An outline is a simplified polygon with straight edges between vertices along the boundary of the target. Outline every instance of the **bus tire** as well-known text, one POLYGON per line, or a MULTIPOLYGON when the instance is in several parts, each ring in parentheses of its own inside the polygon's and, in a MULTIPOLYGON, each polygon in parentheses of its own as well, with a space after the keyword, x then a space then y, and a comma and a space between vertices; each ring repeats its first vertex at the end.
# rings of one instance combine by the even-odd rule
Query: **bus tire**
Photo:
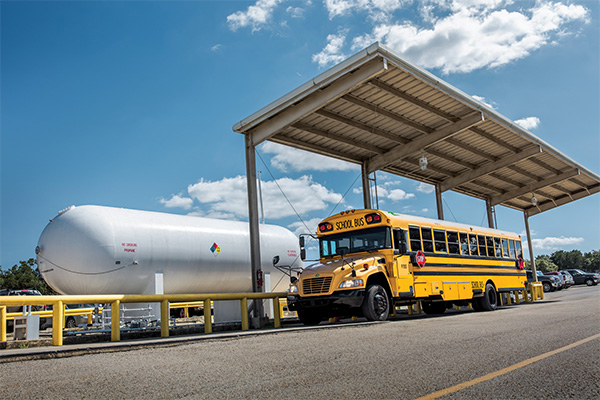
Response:
POLYGON ((446 311, 447 307, 445 303, 443 302, 422 302, 422 309, 424 313, 429 315, 434 314, 442 314, 446 311))
POLYGON ((496 310, 498 303, 498 298, 497 293, 494 287, 490 282, 486 284, 485 292, 483 297, 477 299, 482 311, 492 311, 496 310))
POLYGON ((389 314, 390 304, 387 293, 382 286, 375 284, 369 286, 366 291, 365 298, 362 305, 362 310, 365 317, 371 321, 382 321, 386 320, 389 314))
POLYGON ((310 326, 318 325, 322 320, 323 319, 321 315, 317 313, 309 311, 303 310, 305 311, 299 311, 297 312, 299 320, 305 325, 310 326))

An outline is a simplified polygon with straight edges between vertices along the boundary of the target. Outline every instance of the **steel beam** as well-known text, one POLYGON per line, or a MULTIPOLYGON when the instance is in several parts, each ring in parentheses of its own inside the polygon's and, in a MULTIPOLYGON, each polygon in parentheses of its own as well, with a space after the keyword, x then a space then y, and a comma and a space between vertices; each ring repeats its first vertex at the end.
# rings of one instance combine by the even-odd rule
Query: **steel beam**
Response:
POLYGON ((532 243, 531 234, 529 223, 529 214, 526 210, 524 213, 525 226, 530 258, 531 268, 533 276, 534 281, 536 282, 538 281, 537 276, 536 270, 535 259, 533 251, 533 247, 532 243))
POLYGON ((304 123, 294 123, 292 127, 312 134, 320 136, 362 149, 365 149, 373 153, 379 154, 383 154, 385 150, 367 142, 359 141, 352 139, 348 137, 324 131, 304 123))
POLYGON ((466 116, 457 122, 446 125, 427 135, 423 135, 404 145, 397 145, 388 152, 384 154, 372 157, 368 163, 368 172, 371 173, 408 156, 418 153, 427 147, 461 132, 475 125, 484 121, 484 114, 477 111, 466 116))
POLYGON ((446 180, 441 183, 441 190, 446 191, 460 185, 491 173, 512 164, 541 153, 543 149, 539 146, 535 145, 526 148, 517 153, 500 159, 494 162, 486 163, 478 168, 464 173, 452 178, 446 180))
POLYGON ((245 134, 251 137, 251 142, 252 146, 256 146, 274 135, 281 129, 292 124, 307 115, 322 107, 331 101, 341 96, 356 86, 372 78, 387 69, 387 62, 381 57, 377 57, 358 68, 351 73, 345 75, 341 78, 332 82, 320 90, 312 94, 293 106, 287 108, 272 118, 263 122, 245 134))
POLYGON ((367 125, 363 123, 329 111, 323 109, 315 111, 315 114, 322 116, 326 118, 340 122, 346 125, 350 126, 368 133, 374 135, 380 136, 393 141, 404 144, 410 141, 401 137, 393 133, 377 128, 367 125))
MULTIPOLYGON (((262 292, 262 287, 258 286, 258 278, 257 273, 261 268, 260 238, 259 229, 258 203, 257 186, 256 166, 255 155, 255 147, 252 143, 249 135, 245 135, 246 174, 247 178, 248 205, 249 215, 249 226, 250 246, 252 285, 253 292, 262 292)), ((264 316, 263 300, 254 299, 254 316, 260 318, 264 316)))
POLYGON ((372 208, 370 188, 369 178, 369 174, 366 167, 366 162, 363 162, 361 169, 362 178, 363 196, 364 208, 366 209, 370 209, 372 208))
POLYGON ((551 209, 585 197, 596 193, 600 193, 600 185, 596 185, 592 187, 587 187, 578 191, 570 193, 570 195, 565 195, 558 198, 553 199, 553 201, 549 201, 538 203, 537 207, 531 207, 525 210, 531 216, 532 216, 551 209))
POLYGON ((391 94, 415 105, 423 109, 433 113, 449 121, 456 122, 460 119, 453 115, 440 110, 421 100, 383 82, 377 79, 371 79, 368 83, 381 89, 391 94))
POLYGON ((444 218, 443 206, 442 191, 440 188, 440 184, 438 182, 435 186, 436 203, 437 209, 438 220, 443 220, 444 218))
POLYGON ((356 105, 360 107, 371 111, 400 123, 411 127, 423 133, 431 133, 434 129, 426 126, 383 108, 372 104, 357 97, 350 94, 347 94, 343 96, 342 95, 342 99, 356 105))
POLYGON ((533 183, 522 187, 513 191, 502 194, 498 196, 493 197, 491 200, 492 205, 500 204, 506 201, 517 197, 522 196, 530 192, 535 192, 544 187, 549 186, 576 176, 580 174, 580 172, 577 168, 552 177, 542 180, 533 183))

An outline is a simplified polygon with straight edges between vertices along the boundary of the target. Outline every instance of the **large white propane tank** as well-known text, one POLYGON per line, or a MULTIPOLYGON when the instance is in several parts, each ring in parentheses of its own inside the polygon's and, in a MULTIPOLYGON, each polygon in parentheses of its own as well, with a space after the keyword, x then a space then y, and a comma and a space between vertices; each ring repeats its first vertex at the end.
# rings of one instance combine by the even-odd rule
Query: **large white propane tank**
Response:
MULTIPOLYGON (((249 223, 233 221, 88 205, 68 208, 51 220, 42 233, 36 249, 38 266, 42 276, 51 287, 59 293, 71 295, 102 294, 146 294, 153 283, 155 273, 163 273, 164 294, 196 293, 251 292, 252 288, 249 240, 249 223)), ((302 266, 297 238, 288 230, 282 227, 262 224, 260 228, 261 258, 262 270, 271 274, 271 291, 286 291, 290 280, 272 266, 272 260, 275 255, 280 257, 279 265, 302 266)))

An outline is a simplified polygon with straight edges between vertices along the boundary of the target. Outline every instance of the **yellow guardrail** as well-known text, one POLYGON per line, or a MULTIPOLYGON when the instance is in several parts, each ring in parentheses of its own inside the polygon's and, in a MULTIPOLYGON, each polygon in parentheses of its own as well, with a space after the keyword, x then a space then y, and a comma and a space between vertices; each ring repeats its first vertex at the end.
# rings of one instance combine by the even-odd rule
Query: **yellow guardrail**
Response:
MULTIPOLYGON (((273 299, 276 304, 280 304, 280 300, 288 295, 280 291, 271 293, 230 293, 208 294, 180 294, 158 295, 95 295, 73 296, 3 296, 0 300, 0 341, 6 341, 6 328, 7 314, 6 307, 11 306, 46 305, 52 305, 52 341, 55 346, 63 346, 63 326, 66 313, 64 306, 68 304, 110 304, 111 314, 111 341, 120 341, 120 303, 161 303, 161 321, 169 321, 170 302, 193 303, 201 303, 204 309, 205 333, 212 333, 211 308, 211 301, 228 300, 240 300, 240 306, 242 326, 242 330, 249 330, 247 300, 252 299, 273 299)), ((274 307, 274 328, 281 328, 281 307, 274 307)), ((169 337, 169 322, 161 324, 161 337, 169 337)))

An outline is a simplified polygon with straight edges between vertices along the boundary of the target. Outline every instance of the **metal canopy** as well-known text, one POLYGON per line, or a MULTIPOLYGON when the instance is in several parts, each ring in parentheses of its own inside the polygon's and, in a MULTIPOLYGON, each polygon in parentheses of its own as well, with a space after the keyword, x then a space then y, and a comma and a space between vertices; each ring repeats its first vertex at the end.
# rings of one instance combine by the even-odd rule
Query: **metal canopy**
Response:
POLYGON ((485 200, 490 206, 501 205, 523 211, 527 217, 549 210, 600 191, 600 177, 585 168, 507 118, 424 70, 413 65, 377 42, 233 126, 233 130, 246 135, 246 146, 252 149, 261 142, 268 140, 362 165, 364 172, 370 173, 379 170, 435 185, 439 192, 450 190, 485 200), (419 158, 427 157, 427 169, 419 168, 419 158), (538 200, 537 205, 532 205, 533 194, 538 200))

